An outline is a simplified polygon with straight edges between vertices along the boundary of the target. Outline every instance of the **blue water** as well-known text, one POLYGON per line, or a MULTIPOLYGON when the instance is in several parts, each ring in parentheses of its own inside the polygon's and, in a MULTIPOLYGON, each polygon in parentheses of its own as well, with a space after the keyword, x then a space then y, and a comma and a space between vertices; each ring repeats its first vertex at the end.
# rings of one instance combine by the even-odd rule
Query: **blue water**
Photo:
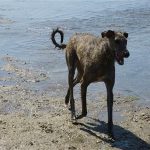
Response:
MULTIPOLYGON (((55 83, 59 84, 63 87, 67 88, 67 69, 65 61, 64 52, 62 51, 57 51, 52 44, 50 40, 50 34, 53 28, 60 27, 64 30, 65 36, 65 42, 67 42, 70 36, 75 32, 89 32, 99 36, 103 30, 104 31, 109 29, 116 30, 125 31, 129 33, 128 44, 128 49, 132 55, 125 61, 125 66, 120 66, 116 63, 116 77, 115 92, 122 92, 122 93, 135 95, 140 97, 142 101, 149 101, 150 97, 150 4, 149 0, 137 1, 139 0, 92 0, 94 1, 86 0, 77 0, 73 1, 69 0, 0 0, 0 46, 1 56, 8 54, 8 55, 16 57, 18 59, 26 61, 29 68, 42 71, 47 73, 49 77, 49 81, 45 84, 51 89, 55 83)), ((100 92, 105 90, 102 84, 90 85, 90 90, 95 93, 100 92)))

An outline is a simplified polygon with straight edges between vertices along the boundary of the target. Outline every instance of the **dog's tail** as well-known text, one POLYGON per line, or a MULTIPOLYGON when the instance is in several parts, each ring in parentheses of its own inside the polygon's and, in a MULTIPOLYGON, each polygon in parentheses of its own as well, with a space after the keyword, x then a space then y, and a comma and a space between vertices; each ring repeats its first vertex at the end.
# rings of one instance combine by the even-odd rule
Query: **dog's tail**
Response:
POLYGON ((65 49, 66 48, 66 44, 63 44, 64 35, 63 31, 62 31, 57 28, 58 29, 53 30, 52 34, 51 35, 51 39, 53 43, 55 46, 56 47, 60 48, 61 49, 65 49), (58 32, 59 33, 61 37, 61 42, 60 40, 61 43, 60 44, 56 42, 55 37, 55 36, 58 32))

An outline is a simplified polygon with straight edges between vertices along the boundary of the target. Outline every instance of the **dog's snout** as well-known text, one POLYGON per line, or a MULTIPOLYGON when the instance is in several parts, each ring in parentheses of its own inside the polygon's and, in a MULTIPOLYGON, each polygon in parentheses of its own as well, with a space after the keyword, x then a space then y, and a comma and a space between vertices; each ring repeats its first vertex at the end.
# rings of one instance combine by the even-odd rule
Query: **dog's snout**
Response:
POLYGON ((131 55, 130 54, 128 50, 124 52, 124 57, 127 58, 131 55))

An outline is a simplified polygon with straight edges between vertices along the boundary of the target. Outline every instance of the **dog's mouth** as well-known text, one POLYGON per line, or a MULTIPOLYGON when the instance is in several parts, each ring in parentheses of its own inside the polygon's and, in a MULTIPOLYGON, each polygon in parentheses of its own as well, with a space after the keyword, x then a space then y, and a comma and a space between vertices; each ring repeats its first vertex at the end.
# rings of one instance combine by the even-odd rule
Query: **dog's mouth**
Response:
POLYGON ((123 52, 116 52, 115 54, 115 58, 119 65, 123 65, 124 63, 124 57, 123 52))
POLYGON ((127 50, 123 51, 117 51, 115 54, 115 58, 119 65, 123 65, 124 63, 124 58, 128 58, 130 55, 129 51, 127 50))

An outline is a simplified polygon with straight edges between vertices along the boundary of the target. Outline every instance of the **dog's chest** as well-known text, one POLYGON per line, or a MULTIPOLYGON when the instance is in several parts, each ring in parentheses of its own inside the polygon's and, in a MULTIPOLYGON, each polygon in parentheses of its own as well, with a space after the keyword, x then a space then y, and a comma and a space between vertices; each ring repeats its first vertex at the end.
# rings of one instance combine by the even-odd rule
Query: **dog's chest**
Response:
POLYGON ((108 78, 109 78, 109 74, 111 74, 111 70, 106 67, 108 66, 100 65, 94 64, 96 65, 86 66, 85 69, 85 75, 86 73, 88 77, 86 78, 90 79, 88 80, 92 82, 103 81, 108 78))

